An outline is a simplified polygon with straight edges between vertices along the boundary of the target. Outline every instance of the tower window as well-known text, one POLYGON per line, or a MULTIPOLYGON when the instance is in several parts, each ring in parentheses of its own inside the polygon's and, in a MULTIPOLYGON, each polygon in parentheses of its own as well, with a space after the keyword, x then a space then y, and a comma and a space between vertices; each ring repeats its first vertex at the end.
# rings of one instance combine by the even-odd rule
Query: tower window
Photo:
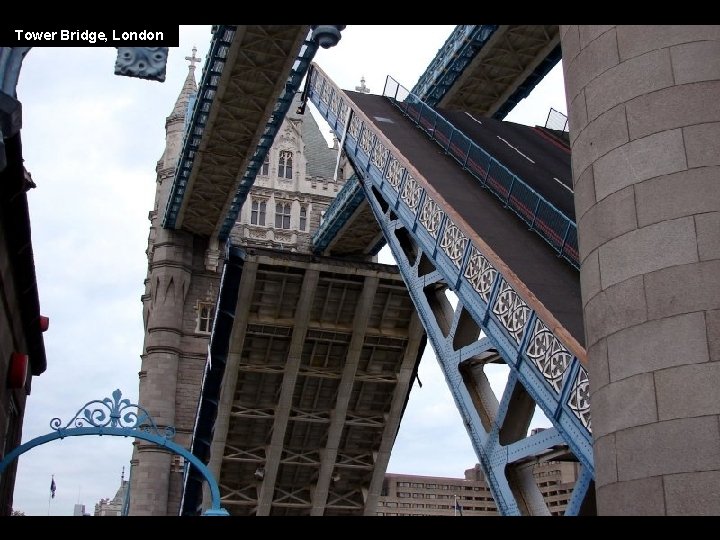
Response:
POLYGON ((300 207, 299 228, 302 232, 307 230, 307 207, 303 205, 300 207))
POLYGON ((265 226, 266 206, 266 201, 261 201, 253 200, 252 204, 251 213, 251 224, 265 226))
POLYGON ((269 169, 270 159, 269 154, 266 154, 265 159, 262 165, 260 174, 266 176, 269 174, 269 169))
POLYGON ((214 316, 214 308, 213 304, 206 302, 198 302, 198 314, 196 331, 200 333, 211 333, 214 316))
POLYGON ((276 203, 275 223, 275 227, 279 229, 290 229, 291 206, 290 203, 276 203))
POLYGON ((289 151, 281 151, 279 154, 278 177, 281 178, 292 179, 293 154, 289 151))

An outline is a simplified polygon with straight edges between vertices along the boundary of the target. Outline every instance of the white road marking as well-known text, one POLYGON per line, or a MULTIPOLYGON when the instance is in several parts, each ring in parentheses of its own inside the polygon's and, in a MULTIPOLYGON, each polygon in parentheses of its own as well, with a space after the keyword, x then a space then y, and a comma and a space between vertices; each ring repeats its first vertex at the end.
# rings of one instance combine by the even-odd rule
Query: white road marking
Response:
POLYGON ((477 119, 468 112, 465 112, 466 116, 467 115, 473 120, 478 123, 482 125, 482 123, 481 121, 477 119))
POLYGON ((504 142, 507 145, 511 148, 515 150, 515 151, 533 164, 535 164, 534 160, 533 160, 523 153, 517 148, 510 144, 508 141, 503 138, 499 136, 497 136, 497 138, 504 142))
POLYGON ((572 193, 574 193, 573 189, 568 186, 559 179, 555 177, 552 178, 556 181, 563 187, 572 193))

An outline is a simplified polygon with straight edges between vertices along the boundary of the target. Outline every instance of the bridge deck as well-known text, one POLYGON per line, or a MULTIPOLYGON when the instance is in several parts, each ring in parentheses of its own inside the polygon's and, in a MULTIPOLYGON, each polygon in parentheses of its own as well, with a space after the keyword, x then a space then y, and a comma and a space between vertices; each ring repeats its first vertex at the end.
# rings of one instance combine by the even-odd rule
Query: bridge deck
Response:
MULTIPOLYGON (((508 266, 538 299, 581 345, 585 344, 580 291, 579 272, 556 255, 542 239, 533 232, 511 212, 504 208, 494 196, 480 186, 474 177, 462 169, 420 130, 415 128, 385 97, 346 91, 349 98, 366 114, 401 153, 405 156, 444 199, 508 266)), ((537 179, 524 178, 529 184, 537 179)), ((505 163, 512 169, 515 163, 505 163)), ((517 159, 525 159, 518 154, 517 159)))
POLYGON ((534 129, 523 125, 485 117, 475 118, 464 112, 437 109, 441 115, 547 199, 570 218, 575 220, 574 199, 572 188, 570 153, 569 148, 534 129))

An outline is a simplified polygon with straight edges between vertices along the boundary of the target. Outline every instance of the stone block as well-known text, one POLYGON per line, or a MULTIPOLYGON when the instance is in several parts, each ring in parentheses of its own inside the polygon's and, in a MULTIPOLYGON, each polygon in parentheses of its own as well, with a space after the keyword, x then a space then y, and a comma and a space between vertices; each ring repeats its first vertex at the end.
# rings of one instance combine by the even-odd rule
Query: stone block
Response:
POLYGON ((612 150, 595 161, 593 168, 597 200, 599 201, 611 194, 630 185, 639 183, 648 179, 687 169, 682 133, 680 129, 658 133, 626 144, 612 150))
POLYGON ((600 487, 617 481, 617 471, 615 445, 615 437, 613 433, 602 437, 595 436, 593 452, 596 477, 595 480, 596 487, 600 487))
POLYGON ((582 261, 580 276, 581 292, 583 307, 597 294, 601 291, 599 268, 598 252, 594 251, 582 261))
POLYGON ((633 185, 613 193, 606 197, 591 208, 578 220, 578 237, 581 260, 604 243, 637 228, 637 222, 635 200, 633 185))
POLYGON ((633 99, 625 104, 627 112, 627 122, 630 136, 632 140, 646 137, 651 134, 682 127, 720 121, 720 81, 706 81, 668 87, 633 99))
POLYGON ((591 346, 597 341, 618 331, 641 323, 647 320, 647 315, 642 276, 637 276, 609 287, 596 295, 585 306, 584 312, 586 329, 587 345, 591 346))
POLYGON ((620 105, 591 121, 587 126, 577 137, 572 148, 572 164, 573 178, 577 178, 584 172, 587 167, 612 150, 622 146, 629 141, 629 136, 626 123, 624 106, 620 105))
POLYGON ((715 41, 720 40, 720 26, 713 25, 620 25, 616 29, 619 55, 622 60, 645 54, 650 51, 696 41, 708 40, 715 41))
POLYGON ((673 266, 650 273, 645 276, 645 289, 648 313, 648 319, 654 319, 698 311, 720 309, 720 259, 683 265, 673 266))
POLYGON ((657 515, 664 515, 665 510, 663 486, 661 477, 654 477, 637 480, 614 483, 603 486, 598 486, 596 490, 597 504, 597 513, 601 516, 624 515, 644 516, 657 515))
POLYGON ((710 417, 675 419, 627 429, 616 433, 616 448, 618 477, 620 481, 631 480, 677 473, 720 469, 720 434, 717 417, 710 417))
POLYGON ((629 232, 602 245, 599 249, 599 260, 602 286, 605 288, 634 276, 645 274, 665 267, 698 261, 697 243, 693 217, 686 217, 662 222, 629 232))
POLYGON ((605 71, 589 82, 585 90, 588 119, 591 120, 608 110, 631 99, 674 85, 670 54, 668 50, 658 50, 625 61, 605 71))
POLYGON ((719 168, 702 167, 662 176, 651 179, 636 185, 635 190, 637 204, 638 224, 641 227, 664 220, 669 220, 690 215, 720 211, 720 183, 718 183, 719 168))
POLYGON ((649 373, 642 373, 607 385, 592 394, 593 436, 597 438, 629 428, 657 422, 657 412, 653 374, 649 373))
POLYGON ((659 419, 663 420, 720 414, 720 362, 709 362, 702 364, 685 365, 659 371, 654 374, 657 398, 659 419))
POLYGON ((664 476, 663 484, 667 510, 667 515, 677 515, 684 516, 697 515, 716 516, 720 515, 720 471, 705 471, 701 472, 694 472, 664 476))
POLYGON ((610 381, 617 381, 641 373, 650 372, 681 365, 703 363, 709 360, 704 313, 696 312, 663 319, 650 321, 617 332, 607 338, 610 381))
MULTIPOLYGON (((687 156, 688 167, 707 167, 720 165, 720 122, 712 122, 710 123, 699 124, 683 128, 683 133, 687 156)), ((718 175, 717 168, 714 174, 718 175)), ((720 64, 720 60, 716 63, 720 64)))
POLYGON ((575 58, 567 64, 565 75, 566 94, 568 100, 573 100, 578 93, 592 80, 600 74, 617 65, 619 59, 614 31, 608 31, 581 49, 575 58))

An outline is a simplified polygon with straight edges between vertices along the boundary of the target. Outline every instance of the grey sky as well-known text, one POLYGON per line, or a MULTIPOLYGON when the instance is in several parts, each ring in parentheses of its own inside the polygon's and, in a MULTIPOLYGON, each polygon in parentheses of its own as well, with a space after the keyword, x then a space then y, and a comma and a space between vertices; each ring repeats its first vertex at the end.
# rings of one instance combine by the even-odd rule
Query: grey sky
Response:
MULTIPOLYGON (((130 401, 136 402, 143 336, 141 302, 147 265, 145 252, 155 188, 155 166, 164 149, 164 125, 188 71, 185 59, 195 44, 203 61, 210 41, 210 26, 181 26, 179 48, 171 48, 165 83, 114 76, 115 48, 34 48, 24 62, 17 94, 23 105, 23 148, 26 165, 38 187, 28 193, 41 312, 50 318, 50 329, 44 334, 48 363, 47 372, 34 379, 23 426, 23 442, 50 431, 49 420, 58 416, 65 424, 87 401, 107 397, 118 387, 130 401)), ((108 437, 86 437, 55 442, 36 448, 20 458, 13 506, 29 515, 72 515, 74 503, 85 504, 89 513, 100 498, 112 497, 119 486, 122 466, 128 472, 132 440, 108 437), (51 474, 57 483, 56 498, 49 500, 51 474)), ((389 466, 390 471, 458 477, 477 461, 434 356, 428 346, 419 371, 423 387, 414 386, 389 466)), ((354 89, 363 75, 372 93, 380 93, 388 74, 410 89, 447 37, 454 26, 349 26, 337 47, 319 51, 315 60, 340 87, 354 89)), ((506 119, 525 124, 543 124, 550 107, 566 111, 561 69, 559 64, 528 99, 524 100, 506 119)))

